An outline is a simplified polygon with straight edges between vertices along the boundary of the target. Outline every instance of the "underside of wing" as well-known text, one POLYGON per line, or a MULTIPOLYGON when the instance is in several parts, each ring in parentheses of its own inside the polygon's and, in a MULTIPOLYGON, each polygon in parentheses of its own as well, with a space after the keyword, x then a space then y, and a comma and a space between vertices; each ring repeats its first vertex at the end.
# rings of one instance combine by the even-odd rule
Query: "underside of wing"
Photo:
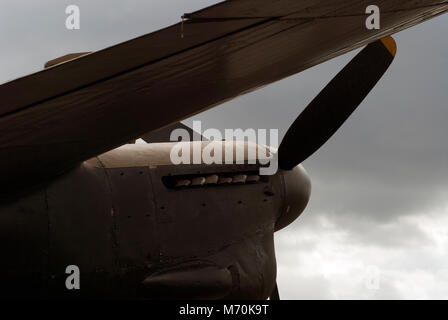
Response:
POLYGON ((381 8, 381 30, 367 30, 365 9, 372 1, 360 0, 329 1, 309 0, 302 1, 292 0, 230 0, 186 16, 184 22, 97 52, 85 55, 65 63, 55 65, 42 71, 7 83, 0 86, 0 173, 3 190, 27 184, 32 180, 39 181, 64 171, 87 159, 112 149, 152 131, 163 128, 250 91, 294 74, 339 55, 448 11, 448 2, 429 0, 406 1, 382 0, 375 4, 381 8))

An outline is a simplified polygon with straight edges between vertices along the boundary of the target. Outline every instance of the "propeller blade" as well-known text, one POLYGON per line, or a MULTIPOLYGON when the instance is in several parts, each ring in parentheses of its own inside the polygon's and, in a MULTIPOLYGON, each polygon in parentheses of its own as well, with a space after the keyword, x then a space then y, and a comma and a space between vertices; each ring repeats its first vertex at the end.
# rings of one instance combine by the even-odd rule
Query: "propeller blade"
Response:
POLYGON ((393 38, 389 36, 369 44, 344 67, 299 116, 289 129, 278 150, 279 167, 284 170, 289 170, 301 163, 317 151, 324 143, 330 139, 366 97, 386 71, 394 59, 396 52, 396 44, 393 38))

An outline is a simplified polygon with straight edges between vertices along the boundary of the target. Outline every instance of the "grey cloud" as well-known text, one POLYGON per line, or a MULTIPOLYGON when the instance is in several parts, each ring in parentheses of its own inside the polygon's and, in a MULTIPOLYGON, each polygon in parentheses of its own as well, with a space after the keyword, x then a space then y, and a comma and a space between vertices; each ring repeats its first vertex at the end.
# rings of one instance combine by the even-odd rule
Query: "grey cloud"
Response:
POLYGON ((0 40, 3 44, 2 51, 0 82, 4 82, 42 69, 44 62, 67 53, 98 50, 136 37, 179 22, 184 13, 194 11, 218 2, 211 0, 196 0, 184 1, 180 0, 158 1, 132 0, 125 1, 113 0, 61 0, 43 0, 39 1, 19 0, 3 0, 1 4, 0 17, 0 40), (65 25, 66 16, 65 9, 70 4, 75 4, 79 6, 81 13, 81 30, 66 30, 65 25))

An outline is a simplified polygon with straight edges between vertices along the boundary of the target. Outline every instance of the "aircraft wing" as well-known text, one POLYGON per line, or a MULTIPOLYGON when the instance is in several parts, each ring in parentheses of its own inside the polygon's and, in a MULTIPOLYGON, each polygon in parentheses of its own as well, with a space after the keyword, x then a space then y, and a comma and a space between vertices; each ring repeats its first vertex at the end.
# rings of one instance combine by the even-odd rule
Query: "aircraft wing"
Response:
POLYGON ((381 10, 381 30, 369 30, 365 27, 366 9, 373 2, 369 0, 276 0, 229 0, 197 12, 185 15, 186 21, 175 25, 9 82, 0 86, 0 173, 3 190, 22 184, 32 178, 39 180, 64 171, 87 159, 117 147, 154 130, 170 125, 245 93, 294 74, 339 55, 448 11, 448 1, 434 0, 379 0, 375 3, 381 10))

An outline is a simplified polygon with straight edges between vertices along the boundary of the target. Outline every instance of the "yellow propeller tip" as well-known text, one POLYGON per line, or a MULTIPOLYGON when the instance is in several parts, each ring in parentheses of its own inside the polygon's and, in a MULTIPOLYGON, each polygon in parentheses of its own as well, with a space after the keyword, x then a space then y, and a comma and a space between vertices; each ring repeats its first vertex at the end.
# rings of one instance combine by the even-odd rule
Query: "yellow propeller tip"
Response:
POLYGON ((393 37, 389 36, 382 38, 381 41, 386 48, 391 54, 394 58, 395 57, 397 50, 397 46, 395 41, 393 37))

